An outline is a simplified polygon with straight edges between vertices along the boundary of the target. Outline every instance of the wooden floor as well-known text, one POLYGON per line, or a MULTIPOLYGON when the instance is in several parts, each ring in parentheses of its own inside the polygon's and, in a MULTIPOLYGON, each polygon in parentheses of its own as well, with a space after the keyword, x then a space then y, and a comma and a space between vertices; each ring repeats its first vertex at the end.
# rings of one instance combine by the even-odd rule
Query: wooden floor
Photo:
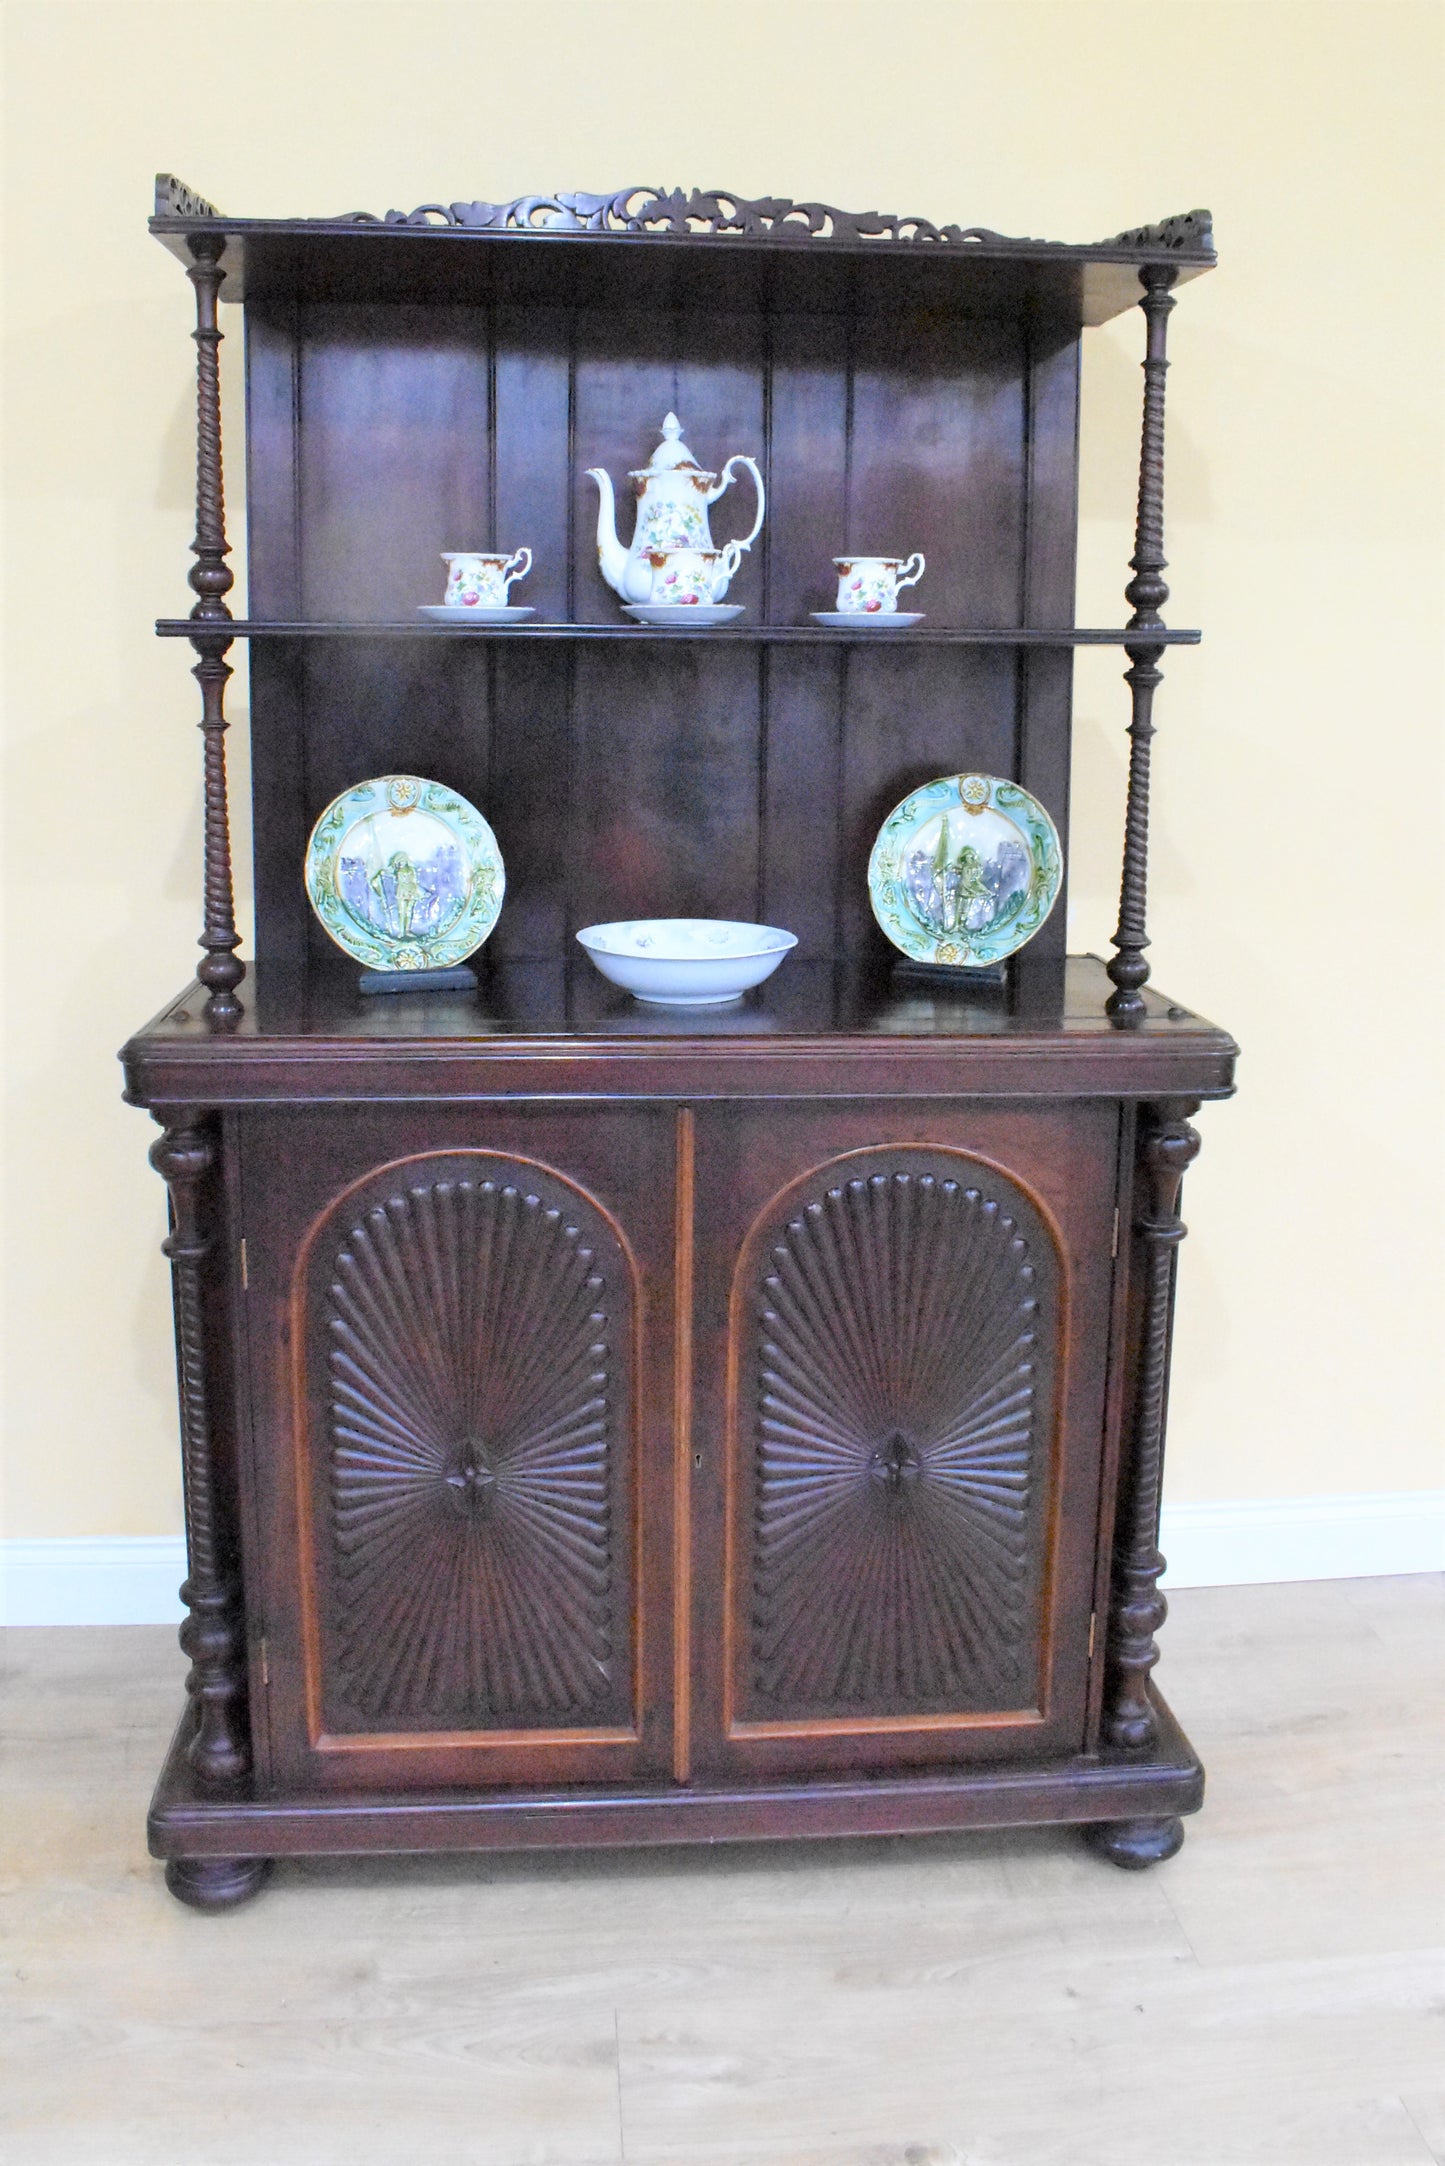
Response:
POLYGON ((1210 1771, 1210 1796, 1178 1860, 1136 1877, 1090 1857, 1065 1831, 545 1859, 326 1862, 284 1866, 253 1905, 206 1919, 172 1902, 142 1844, 144 1805, 179 1704, 180 1661, 166 1629, 13 1631, 3 1635, 6 1739, 0 1783, 0 2159, 18 2166, 585 2166, 622 2160, 667 2166, 1419 2166, 1445 2158, 1445 1963, 1441 1963, 1443 1594, 1439 1581, 1403 1579, 1180 1593, 1168 1628, 1163 1681, 1210 1771))

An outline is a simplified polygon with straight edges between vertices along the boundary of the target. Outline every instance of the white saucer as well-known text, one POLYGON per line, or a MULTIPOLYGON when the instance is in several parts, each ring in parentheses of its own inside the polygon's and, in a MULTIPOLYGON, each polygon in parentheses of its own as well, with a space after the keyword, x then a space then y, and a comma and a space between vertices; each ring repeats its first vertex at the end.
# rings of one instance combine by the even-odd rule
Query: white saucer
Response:
POLYGON ((673 604, 623 605, 627 613, 642 623, 655 627, 684 628, 711 628, 731 622, 743 613, 744 605, 673 604))
POLYGON ((501 625, 519 622, 535 613, 534 608, 527 606, 488 607, 462 604, 444 605, 419 605, 421 613, 435 621, 451 623, 468 623, 482 625, 501 625))
POLYGON ((832 612, 812 611, 813 620, 828 627, 852 631, 860 630, 867 631, 910 628, 923 620, 924 612, 878 612, 870 614, 862 612, 832 612))

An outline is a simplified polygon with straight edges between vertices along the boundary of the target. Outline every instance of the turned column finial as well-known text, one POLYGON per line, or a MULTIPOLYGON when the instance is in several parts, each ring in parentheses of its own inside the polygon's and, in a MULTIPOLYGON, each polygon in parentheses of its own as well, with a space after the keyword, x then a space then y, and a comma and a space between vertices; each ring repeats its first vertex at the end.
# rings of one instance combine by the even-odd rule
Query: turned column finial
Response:
POLYGON ((1140 270, 1147 330, 1144 397, 1135 548, 1129 563, 1134 575, 1124 592, 1133 612, 1125 629, 1134 636, 1125 644, 1130 666, 1124 675, 1131 692, 1130 759, 1119 916, 1112 943, 1117 952, 1106 967, 1115 988, 1106 1005, 1112 1021, 1125 1027, 1137 1024, 1147 1012, 1142 990, 1149 978, 1146 925, 1153 697, 1161 678, 1162 643, 1150 640, 1149 632, 1162 629, 1161 610, 1170 593, 1162 575, 1167 563, 1163 548, 1164 433, 1167 323, 1174 306, 1175 268, 1151 264, 1140 270))
POLYGON ((205 953, 196 973, 208 994, 204 1013, 214 1029, 233 1029, 244 1011, 235 991, 246 971, 237 950, 226 774, 224 692, 231 671, 224 658, 230 644, 232 616, 225 599, 233 583, 225 525, 220 413, 218 297, 224 275, 220 260, 226 243, 222 234, 196 234, 188 242, 192 258, 188 273, 196 293, 197 399, 197 510, 190 583, 198 598, 190 613, 198 661, 193 672, 201 688, 204 786, 204 921, 199 943, 205 953))

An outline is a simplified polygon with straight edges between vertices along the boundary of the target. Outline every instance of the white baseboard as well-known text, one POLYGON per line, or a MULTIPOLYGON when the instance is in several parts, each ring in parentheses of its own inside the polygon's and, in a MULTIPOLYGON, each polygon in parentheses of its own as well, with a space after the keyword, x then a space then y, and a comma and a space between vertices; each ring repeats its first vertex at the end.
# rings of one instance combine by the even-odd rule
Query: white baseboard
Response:
POLYGON ((0 1539, 0 1625, 43 1626, 63 1624, 118 1625, 180 1622, 184 1614, 177 1591, 186 1573, 185 1543, 180 1536, 0 1539))
POLYGON ((1165 1505, 1161 1518, 1160 1546, 1168 1560, 1165 1589, 1423 1573, 1445 1570, 1445 1489, 1165 1505))
MULTIPOLYGON (((1178 1504, 1164 1508, 1160 1544, 1169 1560, 1167 1589, 1445 1571, 1445 1490, 1178 1504)), ((0 1625, 175 1623, 183 1616, 176 1590, 185 1574, 184 1543, 173 1537, 11 1539, 0 1541, 0 1625)))

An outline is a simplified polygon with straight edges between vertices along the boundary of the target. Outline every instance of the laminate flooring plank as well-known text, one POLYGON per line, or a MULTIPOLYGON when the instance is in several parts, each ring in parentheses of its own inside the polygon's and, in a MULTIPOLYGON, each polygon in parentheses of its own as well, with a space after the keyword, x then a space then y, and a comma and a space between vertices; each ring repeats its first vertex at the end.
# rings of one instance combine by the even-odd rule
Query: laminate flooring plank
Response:
POLYGON ((640 2166, 682 2166, 683 2160, 753 2166, 875 2166, 878 2159, 956 2157, 972 2166, 1350 2166, 1424 2166, 1430 2151, 1401 2101, 1400 2086, 1425 2081, 1438 2052, 1434 1960, 1282 1965, 1206 1974, 1201 1966, 1157 1957, 1124 1965, 1094 1962, 1082 1951, 1050 1972, 1006 1981, 991 1966, 919 1989, 836 1988, 825 1997, 798 1994, 777 1971, 750 1996, 624 2013, 620 2031, 626 2158, 640 2166))
POLYGON ((1091 2166, 1427 2166, 1445 2159, 1439 2047, 1441 1956, 1430 1944, 1441 1890, 1441 1582, 1399 1580, 1180 1592, 1164 1633, 1163 1680, 1209 1768, 1209 1796, 1180 1857, 1152 1874, 1119 1874, 1060 1831, 651 1852, 291 1861, 253 1905, 210 1919, 173 1903, 143 1845, 144 1806, 178 1708, 184 1666, 168 1627, 0 1634, 0 2153, 7 2166, 593 2166, 1091 2166))
POLYGON ((1429 2149, 1431 2158, 1437 2162, 1445 2161, 1445 2088, 1437 2088, 1427 2092, 1413 2092, 1406 2095, 1401 2102, 1429 2149))
POLYGON ((1203 1842, 1189 1842, 1162 1884, 1194 1951, 1208 1964, 1417 1950, 1445 1943, 1445 1634, 1440 1631, 1440 1583, 1425 1579, 1190 1591, 1182 1647, 1163 1635, 1171 1698, 1209 1773, 1203 1842))

